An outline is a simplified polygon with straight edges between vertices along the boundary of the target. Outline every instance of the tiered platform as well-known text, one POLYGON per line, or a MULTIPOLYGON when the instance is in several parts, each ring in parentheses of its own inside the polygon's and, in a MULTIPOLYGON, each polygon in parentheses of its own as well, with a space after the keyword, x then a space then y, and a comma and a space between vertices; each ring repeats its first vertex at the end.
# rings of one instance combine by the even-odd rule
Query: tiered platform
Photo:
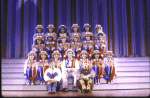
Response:
MULTIPOLYGON (((99 93, 100 95, 96 94, 96 96, 101 96, 101 90, 102 91, 109 92, 113 92, 114 90, 118 92, 119 91, 134 90, 135 92, 139 90, 142 92, 143 91, 144 96, 148 96, 150 93, 150 57, 123 57, 121 58, 114 58, 116 62, 116 66, 117 74, 116 78, 112 81, 115 83, 111 84, 106 84, 106 82, 102 77, 101 80, 101 84, 97 85, 94 85, 93 93, 92 96, 94 96, 94 92, 99 93), (146 93, 144 93, 145 91, 146 89, 146 93)), ((46 86, 44 85, 39 85, 40 83, 41 82, 37 80, 35 83, 37 85, 26 85, 27 81, 25 79, 23 75, 24 68, 24 64, 26 60, 27 59, 2 59, 1 66, 1 83, 2 95, 6 96, 5 95, 5 93, 8 97, 7 93, 9 92, 20 91, 26 92, 24 91, 34 91, 34 93, 44 92, 46 92, 46 86)), ((72 90, 72 84, 73 80, 71 78, 69 81, 69 90, 72 90)), ((36 96, 36 93, 35 95, 32 96, 36 96)), ((104 93, 103 96, 105 96, 104 93)))

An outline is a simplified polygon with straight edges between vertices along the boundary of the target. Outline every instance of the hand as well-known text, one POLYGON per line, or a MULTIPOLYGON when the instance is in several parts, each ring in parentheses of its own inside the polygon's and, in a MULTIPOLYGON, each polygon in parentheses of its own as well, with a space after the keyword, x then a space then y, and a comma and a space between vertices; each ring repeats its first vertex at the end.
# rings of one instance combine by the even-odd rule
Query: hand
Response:
POLYGON ((48 85, 49 84, 53 83, 53 79, 51 79, 48 81, 48 85))

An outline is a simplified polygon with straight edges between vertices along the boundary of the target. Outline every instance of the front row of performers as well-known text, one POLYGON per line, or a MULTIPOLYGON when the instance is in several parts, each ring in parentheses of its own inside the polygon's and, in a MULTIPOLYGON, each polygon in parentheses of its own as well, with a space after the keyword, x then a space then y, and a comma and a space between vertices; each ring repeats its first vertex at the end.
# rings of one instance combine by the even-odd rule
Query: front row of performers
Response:
POLYGON ((68 78, 72 77, 74 81, 73 82, 73 91, 78 91, 78 87, 81 91, 82 92, 89 92, 93 89, 93 85, 96 84, 100 84, 100 78, 102 77, 106 80, 107 84, 108 82, 113 83, 113 79, 116 75, 115 62, 113 58, 112 57, 113 54, 112 51, 107 51, 106 53, 107 59, 106 57, 103 61, 100 53, 98 50, 94 50, 92 56, 91 60, 89 60, 89 55, 87 51, 86 50, 82 50, 80 54, 80 58, 78 61, 75 57, 74 59, 75 52, 71 49, 68 49, 65 53, 66 57, 62 62, 61 58, 60 60, 61 54, 58 50, 55 50, 52 54, 52 59, 50 60, 48 60, 48 55, 46 51, 41 51, 39 55, 39 61, 36 60, 37 55, 34 51, 30 51, 28 54, 28 59, 25 64, 24 71, 24 75, 25 77, 28 81, 27 85, 34 85, 35 80, 40 80, 41 82, 41 84, 46 84, 46 86, 49 94, 50 93, 54 93, 56 92, 56 88, 59 89, 61 88, 62 91, 68 91, 68 78))

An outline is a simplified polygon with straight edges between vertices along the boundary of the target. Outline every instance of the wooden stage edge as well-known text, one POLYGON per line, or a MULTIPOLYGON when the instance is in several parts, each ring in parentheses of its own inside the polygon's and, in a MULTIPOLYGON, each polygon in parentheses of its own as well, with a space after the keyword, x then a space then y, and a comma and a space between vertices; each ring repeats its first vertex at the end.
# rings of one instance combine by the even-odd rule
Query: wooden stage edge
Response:
POLYGON ((47 91, 1 91, 2 96, 5 97, 148 97, 150 94, 150 89, 139 89, 135 90, 118 90, 102 91, 93 91, 89 93, 73 92, 74 91, 62 92, 57 92, 54 94, 48 94, 47 91))

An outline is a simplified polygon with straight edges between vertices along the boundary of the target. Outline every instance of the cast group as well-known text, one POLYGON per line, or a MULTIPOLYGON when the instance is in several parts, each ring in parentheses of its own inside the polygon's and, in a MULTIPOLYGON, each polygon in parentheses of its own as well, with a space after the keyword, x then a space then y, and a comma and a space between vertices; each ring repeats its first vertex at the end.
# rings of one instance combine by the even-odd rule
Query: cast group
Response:
POLYGON ((106 36, 103 31, 101 25, 97 24, 95 27, 95 33, 92 32, 91 27, 87 22, 83 27, 83 32, 79 34, 79 28, 78 24, 73 24, 71 28, 71 33, 67 33, 67 28, 65 25, 61 25, 59 28, 58 34, 54 32, 55 28, 53 24, 48 25, 47 29, 48 33, 44 34, 43 31, 43 26, 41 25, 37 25, 36 30, 36 32, 33 37, 33 42, 32 49, 33 50, 28 53, 28 59, 25 63, 24 71, 24 75, 25 77, 28 81, 27 85, 34 85, 36 80, 40 80, 40 84, 46 85, 49 94, 50 93, 54 93, 58 90, 64 91, 67 92, 68 90, 69 85, 69 81, 73 80, 72 85, 73 83, 73 91, 77 91, 80 90, 85 93, 89 92, 93 89, 94 85, 98 85, 102 82, 100 82, 100 78, 104 78, 106 81, 106 83, 113 83, 113 81, 112 81, 116 75, 115 62, 113 58, 112 59, 113 54, 112 51, 109 51, 105 52, 106 44, 106 36))

